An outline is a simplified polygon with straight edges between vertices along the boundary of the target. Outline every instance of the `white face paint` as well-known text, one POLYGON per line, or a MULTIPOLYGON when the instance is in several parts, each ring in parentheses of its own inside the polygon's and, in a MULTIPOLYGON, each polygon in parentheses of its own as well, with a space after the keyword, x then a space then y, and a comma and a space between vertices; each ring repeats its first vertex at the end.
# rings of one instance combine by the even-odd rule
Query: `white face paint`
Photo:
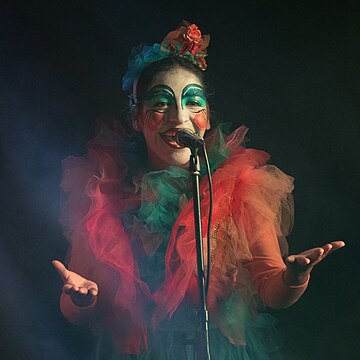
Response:
POLYGON ((202 83, 198 77, 192 71, 180 66, 178 66, 168 71, 158 73, 149 84, 144 101, 136 118, 137 126, 143 133, 147 146, 149 162, 154 169, 165 169, 171 166, 176 166, 186 168, 190 157, 190 150, 179 146, 176 142, 174 137, 177 131, 181 129, 186 129, 203 136, 206 130, 210 128, 208 113, 208 107, 202 83))

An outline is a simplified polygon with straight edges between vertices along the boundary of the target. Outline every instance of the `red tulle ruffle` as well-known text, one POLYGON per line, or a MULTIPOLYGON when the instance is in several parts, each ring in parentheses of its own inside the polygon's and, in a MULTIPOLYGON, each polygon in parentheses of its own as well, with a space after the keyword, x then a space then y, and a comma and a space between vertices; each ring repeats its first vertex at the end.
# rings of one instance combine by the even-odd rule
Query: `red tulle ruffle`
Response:
MULTIPOLYGON (((120 215, 140 206, 141 195, 130 191, 124 180, 128 174, 128 165, 122 157, 119 144, 124 140, 116 134, 106 137, 106 146, 98 145, 104 142, 102 137, 91 143, 88 158, 69 158, 64 161, 64 174, 62 188, 66 196, 61 218, 65 233, 72 243, 71 259, 81 263, 84 277, 89 273, 96 275, 93 264, 88 264, 81 249, 88 250, 96 259, 99 265, 103 264, 116 282, 108 283, 110 298, 104 301, 102 327, 110 331, 119 351, 127 353, 138 353, 147 346, 147 324, 145 318, 145 309, 152 301, 156 304, 152 319, 155 326, 165 318, 172 316, 184 299, 196 304, 198 299, 197 288, 195 243, 193 227, 192 199, 187 203, 173 227, 165 259, 165 282, 152 294, 139 275, 139 270, 133 254, 133 245, 120 220, 120 215), (83 247, 75 244, 84 243, 83 247)), ((213 227, 211 251, 211 275, 208 299, 208 306, 213 319, 233 343, 241 344, 241 340, 221 319, 222 310, 219 305, 238 292, 249 301, 255 291, 249 285, 250 281, 242 264, 253 259, 249 245, 256 226, 261 226, 265 222, 271 224, 277 237, 282 240, 292 223, 292 206, 288 196, 292 189, 292 179, 273 166, 265 165, 269 157, 265 152, 239 147, 247 130, 244 126, 225 139, 224 152, 233 153, 213 175, 214 197, 213 227), (260 214, 258 219, 253 219, 253 214, 260 214)), ((202 209, 204 237, 206 237, 209 197, 207 181, 205 177, 201 182, 202 209)), ((211 141, 218 141, 215 134, 211 141)))

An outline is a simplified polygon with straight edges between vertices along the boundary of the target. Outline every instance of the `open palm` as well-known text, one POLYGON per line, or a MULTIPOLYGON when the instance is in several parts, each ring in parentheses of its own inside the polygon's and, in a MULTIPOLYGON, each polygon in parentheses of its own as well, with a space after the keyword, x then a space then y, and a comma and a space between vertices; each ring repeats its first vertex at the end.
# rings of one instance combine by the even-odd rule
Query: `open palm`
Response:
POLYGON ((95 300, 97 296, 98 292, 98 287, 96 283, 90 280, 84 278, 78 274, 74 272, 70 271, 58 260, 54 260, 52 263, 64 283, 63 288, 63 292, 69 295, 74 303, 78 306, 82 307, 91 305, 95 300))

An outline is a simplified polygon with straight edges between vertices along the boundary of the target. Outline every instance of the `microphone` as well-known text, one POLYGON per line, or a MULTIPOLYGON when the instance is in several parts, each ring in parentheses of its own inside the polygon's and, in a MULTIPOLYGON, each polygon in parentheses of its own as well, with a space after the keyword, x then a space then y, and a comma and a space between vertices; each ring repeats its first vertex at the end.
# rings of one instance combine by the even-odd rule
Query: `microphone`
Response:
POLYGON ((190 148, 191 149, 204 146, 205 142, 203 138, 186 129, 181 129, 176 133, 175 138, 176 143, 181 146, 190 148))

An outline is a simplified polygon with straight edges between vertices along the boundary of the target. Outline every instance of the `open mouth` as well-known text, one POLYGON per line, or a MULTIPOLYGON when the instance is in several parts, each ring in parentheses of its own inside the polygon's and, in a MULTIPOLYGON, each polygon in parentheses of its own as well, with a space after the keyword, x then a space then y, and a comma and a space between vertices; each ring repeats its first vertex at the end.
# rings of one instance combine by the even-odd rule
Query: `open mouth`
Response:
POLYGON ((181 129, 170 129, 160 134, 161 137, 166 144, 172 148, 177 149, 181 149, 185 147, 179 145, 176 141, 176 136, 177 132, 181 129))

